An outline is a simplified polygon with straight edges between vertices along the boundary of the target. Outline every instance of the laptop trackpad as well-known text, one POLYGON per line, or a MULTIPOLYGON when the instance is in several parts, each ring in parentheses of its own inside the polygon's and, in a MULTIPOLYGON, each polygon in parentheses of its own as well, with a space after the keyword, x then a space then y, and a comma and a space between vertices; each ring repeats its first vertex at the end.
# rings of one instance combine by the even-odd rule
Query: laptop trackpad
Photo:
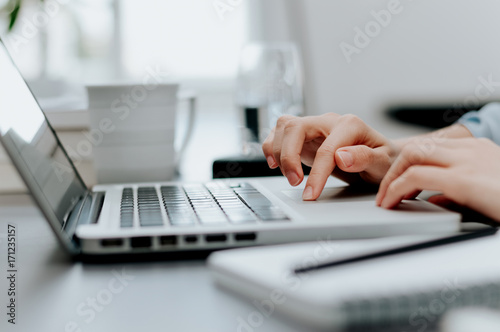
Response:
MULTIPOLYGON (((341 202, 366 201, 374 201, 377 192, 377 188, 366 188, 354 187, 346 185, 348 186, 329 187, 323 189, 321 196, 315 201, 319 203, 324 202, 324 203, 341 202)), ((293 200, 297 200, 302 201, 302 196, 303 188, 297 188, 295 189, 290 189, 284 190, 281 192, 293 200)))

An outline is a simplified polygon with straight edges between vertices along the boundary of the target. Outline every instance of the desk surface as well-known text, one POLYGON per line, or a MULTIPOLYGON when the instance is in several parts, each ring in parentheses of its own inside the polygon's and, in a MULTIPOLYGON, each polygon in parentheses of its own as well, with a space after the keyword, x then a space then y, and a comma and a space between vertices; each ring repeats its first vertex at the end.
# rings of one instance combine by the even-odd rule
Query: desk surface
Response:
MULTIPOLYGON (((44 219, 27 195, 0 195, 0 253, 1 277, 0 285, 0 331, 111 331, 136 332, 141 330, 154 331, 247 331, 238 328, 238 318, 247 318, 256 308, 250 303, 239 299, 215 287, 203 260, 95 265, 70 261, 59 245, 44 219), (8 282, 4 276, 7 272, 6 241, 7 228, 10 223, 17 227, 17 323, 15 327, 7 323, 6 312, 8 282)), ((183 166, 183 178, 190 180, 207 180, 210 175, 210 163, 212 158, 237 151, 237 132, 235 115, 228 121, 227 112, 205 112, 198 119, 197 129, 183 166), (200 159, 198 147, 208 152, 200 159)), ((286 321, 272 317, 265 319, 263 324, 254 331, 301 331, 288 325, 286 321)))
MULTIPOLYGON (((17 234, 17 291, 17 323, 15 329, 7 322, 5 313, 6 295, 8 284, 4 277, 0 278, 1 306, 0 331, 66 331, 67 325, 76 324, 84 331, 112 331, 137 332, 146 327, 148 331, 237 331, 237 317, 246 317, 257 308, 223 291, 214 286, 203 260, 188 261, 108 264, 96 265, 70 261, 57 243, 53 234, 39 212, 26 195, 0 197, 0 252, 5 253, 7 245, 6 237, 8 224, 15 225, 17 234), (94 310, 88 303, 97 298, 94 310)), ((285 322, 268 318, 258 331, 294 331, 285 322)), ((4 253, 0 260, 1 275, 5 276, 7 268, 7 259, 4 253)))

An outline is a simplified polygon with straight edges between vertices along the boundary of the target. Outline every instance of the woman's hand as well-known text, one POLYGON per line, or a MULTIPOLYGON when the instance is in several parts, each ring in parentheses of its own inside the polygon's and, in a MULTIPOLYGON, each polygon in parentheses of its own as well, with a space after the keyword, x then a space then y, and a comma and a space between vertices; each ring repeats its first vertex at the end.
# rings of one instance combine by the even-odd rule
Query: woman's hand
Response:
POLYGON ((398 155, 398 147, 392 142, 366 124, 360 119, 353 115, 340 115, 332 113, 322 115, 299 118, 291 116, 283 116, 279 118, 276 126, 263 144, 263 150, 270 167, 275 168, 280 167, 282 172, 293 186, 299 185, 303 180, 304 176, 300 162, 312 167, 303 195, 303 200, 314 200, 318 198, 322 191, 329 176, 333 175, 347 182, 351 183, 361 180, 378 185, 398 155))
POLYGON ((428 140, 420 143, 416 141, 405 146, 389 170, 381 183, 376 202, 380 206, 387 208, 393 208, 402 200, 409 197, 422 190, 433 190, 442 192, 444 197, 458 204, 475 210, 495 220, 500 221, 500 147, 488 139, 465 138, 467 139, 444 139, 428 140))

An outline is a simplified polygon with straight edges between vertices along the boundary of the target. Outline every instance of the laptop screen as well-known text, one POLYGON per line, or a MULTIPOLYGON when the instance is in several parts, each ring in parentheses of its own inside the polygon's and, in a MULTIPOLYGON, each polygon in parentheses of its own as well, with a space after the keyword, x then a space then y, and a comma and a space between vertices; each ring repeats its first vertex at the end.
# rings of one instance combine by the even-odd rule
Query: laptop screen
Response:
POLYGON ((61 146, 57 137, 48 123, 36 100, 12 61, 4 45, 0 42, 0 139, 38 204, 55 229, 60 231, 69 212, 79 199, 86 194, 87 189, 61 146))

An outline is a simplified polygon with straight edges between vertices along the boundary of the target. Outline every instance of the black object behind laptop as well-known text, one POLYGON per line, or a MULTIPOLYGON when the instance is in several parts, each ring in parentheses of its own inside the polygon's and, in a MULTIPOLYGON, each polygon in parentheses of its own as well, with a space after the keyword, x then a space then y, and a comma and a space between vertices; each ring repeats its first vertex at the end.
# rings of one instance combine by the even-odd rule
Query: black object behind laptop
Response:
POLYGON ((391 118, 398 121, 406 123, 413 124, 425 127, 437 129, 446 127, 457 121, 460 117, 469 112, 480 109, 485 104, 480 104, 471 106, 467 106, 462 104, 456 104, 432 105, 402 105, 390 107, 387 111, 387 115, 391 118))

